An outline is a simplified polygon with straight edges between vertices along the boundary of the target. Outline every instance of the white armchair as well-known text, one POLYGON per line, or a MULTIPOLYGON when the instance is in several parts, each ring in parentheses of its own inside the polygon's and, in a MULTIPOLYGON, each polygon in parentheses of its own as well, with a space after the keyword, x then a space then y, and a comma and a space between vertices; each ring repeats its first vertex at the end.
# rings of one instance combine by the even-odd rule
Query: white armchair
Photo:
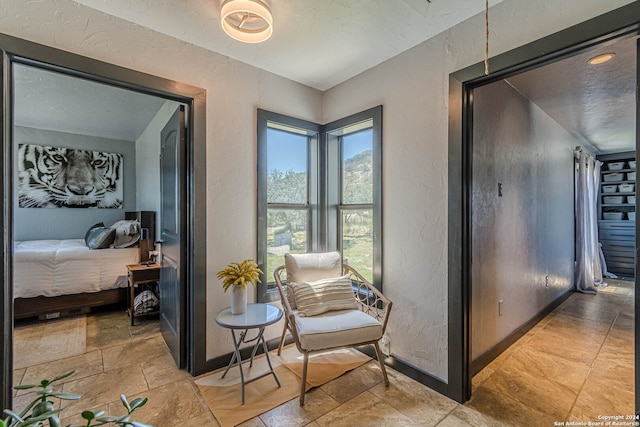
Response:
POLYGON ((273 274, 281 297, 285 315, 285 323, 278 353, 280 355, 288 330, 292 336, 297 348, 304 355, 300 401, 300 405, 304 405, 306 386, 306 380, 309 354, 337 348, 350 347, 373 344, 380 367, 385 385, 389 385, 384 363, 378 342, 385 333, 392 302, 376 289, 354 269, 348 265, 341 263, 341 255, 337 251, 327 253, 285 254, 285 265, 278 267, 273 274), (286 281, 281 278, 282 271, 286 271, 286 281))

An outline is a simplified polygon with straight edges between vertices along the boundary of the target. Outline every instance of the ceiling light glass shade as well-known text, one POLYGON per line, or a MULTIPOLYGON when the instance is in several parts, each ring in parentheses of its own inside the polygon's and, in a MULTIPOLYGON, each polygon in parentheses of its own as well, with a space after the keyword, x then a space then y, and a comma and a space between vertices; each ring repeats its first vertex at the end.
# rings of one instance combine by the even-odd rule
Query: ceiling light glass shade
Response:
POLYGON ((598 55, 588 60, 589 65, 597 65, 602 64, 611 60, 616 55, 613 53, 607 53, 599 55, 598 55))
POLYGON ((224 0, 221 7, 221 22, 223 30, 231 37, 239 41, 247 43, 257 43, 265 41, 271 36, 273 29, 273 21, 270 9, 265 2, 258 0, 224 0))

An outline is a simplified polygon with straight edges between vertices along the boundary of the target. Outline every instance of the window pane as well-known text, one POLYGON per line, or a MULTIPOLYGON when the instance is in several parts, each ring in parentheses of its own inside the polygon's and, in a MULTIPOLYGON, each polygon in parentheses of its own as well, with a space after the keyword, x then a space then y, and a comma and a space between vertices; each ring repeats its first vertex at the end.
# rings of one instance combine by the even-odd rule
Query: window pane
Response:
POLYGON ((284 264, 284 254, 289 253, 307 253, 308 209, 267 209, 267 265, 266 278, 268 282, 274 282, 273 273, 278 266, 284 264))
POLYGON ((294 203, 307 204, 307 164, 308 136, 284 131, 277 129, 267 128, 267 203, 294 203))
POLYGON ((371 128, 342 136, 342 162, 341 166, 342 186, 342 204, 368 204, 373 203, 373 132, 371 128))
POLYGON ((373 283, 373 209, 344 209, 341 216, 342 242, 342 248, 343 262, 353 267, 371 283, 373 283))

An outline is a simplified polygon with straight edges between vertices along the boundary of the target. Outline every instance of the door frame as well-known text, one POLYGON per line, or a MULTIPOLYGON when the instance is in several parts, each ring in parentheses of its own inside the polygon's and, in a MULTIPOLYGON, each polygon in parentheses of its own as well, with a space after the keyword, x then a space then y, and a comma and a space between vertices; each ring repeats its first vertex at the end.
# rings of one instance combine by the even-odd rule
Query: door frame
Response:
MULTIPOLYGON (((461 403, 471 399, 471 350, 470 346, 471 290, 471 253, 472 243, 471 226, 472 210, 471 197, 472 185, 473 91, 475 87, 485 85, 545 64, 551 63, 584 49, 629 34, 637 35, 640 30, 640 2, 635 2, 497 56, 490 59, 490 75, 484 76, 484 63, 478 63, 450 74, 449 79, 448 183, 448 335, 448 374, 447 395, 461 403)), ((636 320, 635 329, 635 388, 640 391, 640 330, 636 320)), ((638 275, 636 273, 635 312, 640 314, 640 297, 638 293, 638 275)), ((640 408, 640 393, 635 393, 636 413, 640 408)), ((640 241, 636 221, 636 251, 640 241)), ((636 150, 640 148, 636 135, 636 150)), ((636 272, 638 256, 636 252, 636 272)))
POLYGON ((3 60, 0 64, 2 100, 0 107, 1 146, 3 174, 0 178, 3 200, 0 213, 2 245, 1 252, 3 270, 1 275, 0 316, 3 331, 0 335, 0 403, 4 409, 12 406, 13 360, 13 313, 12 264, 13 224, 13 188, 14 176, 12 139, 12 62, 33 65, 78 77, 176 101, 190 106, 187 124, 187 167, 184 172, 187 180, 188 193, 185 200, 188 225, 186 235, 182 237, 186 243, 187 307, 186 325, 187 359, 187 368, 193 376, 206 371, 206 164, 206 91, 201 88, 151 75, 35 43, 0 33, 0 54, 3 60))

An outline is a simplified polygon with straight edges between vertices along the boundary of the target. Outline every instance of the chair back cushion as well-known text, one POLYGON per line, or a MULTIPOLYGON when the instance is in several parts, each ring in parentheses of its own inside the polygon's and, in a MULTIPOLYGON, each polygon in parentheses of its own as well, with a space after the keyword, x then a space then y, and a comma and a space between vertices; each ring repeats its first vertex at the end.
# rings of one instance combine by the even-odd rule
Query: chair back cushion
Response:
POLYGON ((344 276, 323 279, 312 282, 291 282, 289 285, 293 291, 295 301, 300 317, 306 317, 313 316, 331 311, 350 309, 357 309, 356 302, 349 274, 344 276))
POLYGON ((328 278, 334 278, 342 275, 341 253, 337 252, 327 252, 325 253, 287 254, 285 254, 285 264, 287 276, 287 282, 308 282, 328 278))

